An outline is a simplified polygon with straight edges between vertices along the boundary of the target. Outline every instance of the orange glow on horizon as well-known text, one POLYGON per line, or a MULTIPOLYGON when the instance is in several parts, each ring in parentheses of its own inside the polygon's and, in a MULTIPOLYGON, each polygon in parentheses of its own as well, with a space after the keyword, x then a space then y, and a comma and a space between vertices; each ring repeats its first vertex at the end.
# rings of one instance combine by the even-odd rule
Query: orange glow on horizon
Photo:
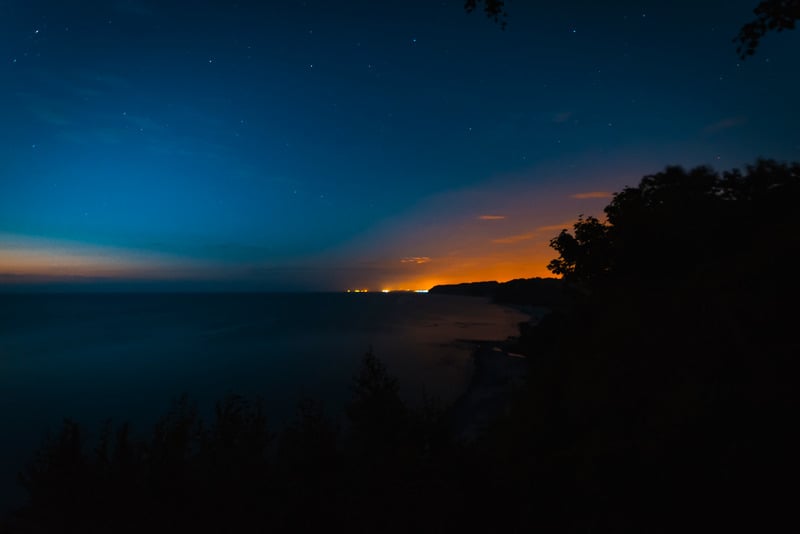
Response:
POLYGON ((444 191, 426 198, 403 213, 367 230, 334 254, 335 262, 350 267, 354 272, 343 270, 344 284, 357 283, 379 288, 430 288, 436 285, 488 281, 506 282, 513 279, 555 277, 546 266, 559 255, 549 244, 564 229, 571 231, 580 214, 604 219, 604 209, 613 197, 613 192, 635 183, 653 166, 649 162, 629 160, 622 164, 615 158, 588 156, 566 170, 561 166, 533 166, 516 173, 498 175, 462 189, 444 191))
POLYGON ((61 241, 0 234, 0 276, 19 281, 52 281, 78 279, 114 279, 167 280, 192 278, 198 271, 197 266, 185 261, 153 253, 61 241))
POLYGON ((491 281, 506 282, 510 280, 521 278, 554 277, 552 273, 546 269, 546 265, 554 256, 551 251, 544 262, 531 263, 506 261, 489 262, 483 265, 477 264, 468 264, 460 266, 455 262, 450 268, 442 270, 441 274, 424 274, 395 279, 382 285, 385 288, 420 288, 429 289, 437 285, 444 285, 484 281, 491 281))
POLYGON ((129 275, 141 271, 142 266, 138 269, 119 258, 49 249, 18 249, 16 250, 3 250, 0 259, 0 274, 9 275, 41 277, 75 276, 90 277, 104 277, 129 275))

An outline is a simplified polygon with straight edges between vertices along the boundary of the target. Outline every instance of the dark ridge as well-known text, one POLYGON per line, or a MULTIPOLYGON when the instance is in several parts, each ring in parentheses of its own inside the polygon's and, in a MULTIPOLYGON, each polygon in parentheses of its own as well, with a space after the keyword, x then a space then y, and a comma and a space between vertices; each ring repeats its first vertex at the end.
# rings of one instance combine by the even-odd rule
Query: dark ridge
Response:
POLYGON ((496 293, 497 289, 500 284, 496 281, 485 281, 481 282, 476 282, 435 286, 429 290, 429 294, 435 294, 482 297, 493 297, 496 293))
POLYGON ((430 289, 429 293, 434 294, 454 295, 484 297, 490 298, 497 303, 554 307, 561 303, 563 285, 561 279, 553 278, 538 278, 516 279, 501 283, 496 281, 490 281, 444 285, 437 285, 430 289))

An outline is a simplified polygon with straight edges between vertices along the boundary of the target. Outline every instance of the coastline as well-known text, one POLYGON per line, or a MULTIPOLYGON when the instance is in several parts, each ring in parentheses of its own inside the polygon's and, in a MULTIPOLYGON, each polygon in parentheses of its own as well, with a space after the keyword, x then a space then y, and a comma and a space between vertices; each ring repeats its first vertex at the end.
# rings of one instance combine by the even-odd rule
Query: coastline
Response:
MULTIPOLYGON (((506 413, 510 407, 515 391, 525 383, 529 366, 527 356, 509 351, 516 339, 514 335, 502 340, 457 340, 471 342, 477 344, 472 356, 474 367, 472 376, 465 391, 458 397, 449 410, 448 417, 455 436, 459 439, 469 441, 473 440, 496 419, 506 413)), ((528 324, 535 325, 549 311, 547 308, 506 304, 502 305, 529 315, 528 324)))

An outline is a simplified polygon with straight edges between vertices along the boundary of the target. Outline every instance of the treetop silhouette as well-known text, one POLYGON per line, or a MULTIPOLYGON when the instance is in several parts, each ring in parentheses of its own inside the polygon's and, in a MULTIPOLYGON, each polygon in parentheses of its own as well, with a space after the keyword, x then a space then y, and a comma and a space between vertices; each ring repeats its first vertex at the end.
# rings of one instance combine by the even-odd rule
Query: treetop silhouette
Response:
MULTIPOLYGON (((763 0, 754 9, 755 19, 743 25, 738 34, 732 41, 737 44, 737 53, 742 60, 754 54, 764 36, 768 33, 794 29, 798 20, 800 20, 800 0, 763 0)), ((464 7, 467 13, 474 12, 482 3, 484 12, 488 18, 501 25, 505 30, 507 13, 504 0, 465 0, 464 7)))
POLYGON ((737 52, 742 60, 754 54, 763 37, 768 33, 773 31, 778 32, 794 29, 798 20, 800 20, 800 0, 763 0, 754 10, 756 19, 742 26, 738 35, 733 39, 733 43, 738 43, 737 52))
POLYGON ((697 167, 688 171, 680 167, 672 166, 657 174, 645 176, 637 187, 627 187, 617 193, 605 209, 606 221, 582 216, 575 224, 572 232, 565 230, 551 240, 551 245, 560 255, 547 266, 555 274, 563 276, 566 282, 585 289, 608 277, 670 280, 714 276, 720 280, 737 269, 746 271, 751 276, 765 275, 767 270, 785 271, 789 255, 798 252, 797 224, 792 203, 800 191, 800 163, 787 164, 763 159, 741 171, 736 169, 721 174, 706 166, 697 167))

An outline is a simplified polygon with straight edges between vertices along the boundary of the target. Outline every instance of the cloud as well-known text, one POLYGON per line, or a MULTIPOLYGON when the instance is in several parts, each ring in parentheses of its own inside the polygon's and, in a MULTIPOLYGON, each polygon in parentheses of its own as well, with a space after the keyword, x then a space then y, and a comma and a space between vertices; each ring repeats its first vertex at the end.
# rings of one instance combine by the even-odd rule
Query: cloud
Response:
POLYGON ((62 140, 82 145, 91 146, 100 144, 105 145, 119 145, 122 141, 122 136, 120 130, 112 128, 96 128, 84 131, 74 130, 67 130, 58 132, 57 137, 62 140))
POLYGON ((575 112, 568 111, 566 112, 562 112, 556 113, 553 117, 553 122, 557 124, 561 124, 565 123, 570 120, 573 116, 575 112))
POLYGON ((123 13, 127 13, 142 16, 149 16, 153 15, 153 11, 143 0, 114 0, 113 5, 116 10, 123 13))
POLYGON ((103 91, 108 90, 127 90, 132 88, 132 83, 126 78, 105 72, 95 71, 82 71, 82 77, 86 80, 96 85, 101 86, 103 91))
POLYGON ((612 198, 614 193, 602 191, 594 191, 590 192, 578 193, 571 195, 571 198, 578 199, 599 199, 612 198))
POLYGON ((534 231, 497 238, 492 240, 492 243, 499 244, 513 244, 534 239, 538 237, 545 237, 541 234, 552 234, 552 232, 559 232, 572 226, 574 222, 566 222, 556 224, 539 226, 532 230, 534 231))
POLYGON ((400 260, 401 264, 402 263, 425 264, 431 261, 431 257, 405 257, 400 260))
POLYGON ((18 278, 65 280, 81 277, 85 278, 134 279, 189 279, 212 271, 212 266, 206 262, 144 250, 110 247, 70 241, 0 233, 0 274, 9 279, 18 278))
POLYGON ((480 220, 485 220, 489 221, 498 220, 502 220, 506 219, 506 216, 502 215, 481 215, 477 218, 480 220))
POLYGON ((494 239, 492 241, 493 243, 500 244, 513 244, 522 241, 530 240, 537 236, 536 231, 527 233, 515 235, 494 239))
POLYGON ((47 86, 51 89, 56 89, 62 99, 68 94, 75 97, 86 100, 103 95, 103 91, 94 86, 95 84, 91 83, 87 84, 85 79, 78 74, 57 75, 49 71, 38 70, 34 70, 33 74, 43 85, 47 86))
POLYGON ((73 123, 64 111, 64 103, 52 98, 45 97, 38 94, 25 92, 17 92, 16 95, 35 118, 46 125, 61 127, 62 126, 68 126, 73 123))
POLYGON ((716 133, 745 124, 747 121, 747 119, 743 117, 729 117, 709 125, 704 128, 704 132, 708 134, 716 133))
POLYGON ((38 120, 45 124, 53 126, 70 126, 72 122, 67 116, 52 108, 41 106, 31 106, 30 110, 38 120))
POLYGON ((163 126, 154 120, 148 117, 129 114, 125 113, 123 117, 126 121, 132 124, 136 129, 152 131, 163 130, 163 126))
POLYGON ((551 225, 541 226, 536 229, 537 232, 544 232, 559 231, 570 228, 575 223, 571 222, 566 222, 568 223, 563 223, 551 225))

